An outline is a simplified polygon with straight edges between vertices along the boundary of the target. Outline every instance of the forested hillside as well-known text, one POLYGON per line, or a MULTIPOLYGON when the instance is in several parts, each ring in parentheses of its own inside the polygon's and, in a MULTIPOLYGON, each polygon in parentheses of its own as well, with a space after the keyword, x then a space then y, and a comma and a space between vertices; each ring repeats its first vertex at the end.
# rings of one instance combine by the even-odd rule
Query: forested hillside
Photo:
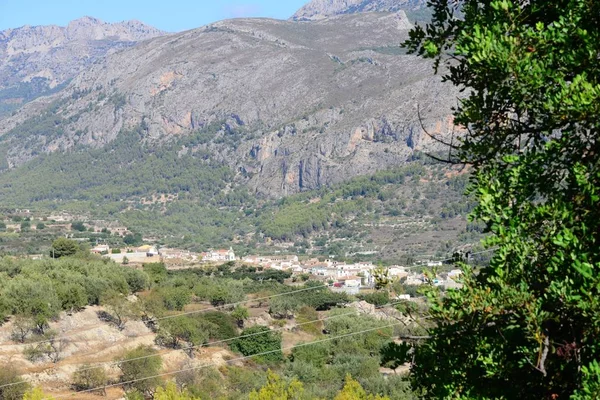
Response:
POLYGON ((471 242, 478 236, 470 234, 464 217, 470 208, 469 201, 461 198, 466 186, 467 175, 459 170, 450 170, 417 153, 408 165, 387 171, 351 179, 347 182, 275 200, 253 196, 244 184, 250 179, 247 173, 233 170, 209 150, 209 143, 229 143, 233 146, 247 131, 227 129, 224 124, 216 123, 195 133, 158 146, 153 146, 143 142, 144 128, 121 133, 115 141, 99 149, 74 148, 66 157, 59 153, 42 155, 22 167, 0 175, 0 187, 4 195, 4 206, 17 208, 24 203, 40 211, 66 211, 91 218, 118 220, 134 231, 161 238, 161 243, 186 247, 197 250, 234 242, 240 251, 263 246, 268 239, 295 243, 295 252, 311 250, 341 257, 357 253, 374 252, 378 258, 391 261, 419 254, 446 253, 458 245, 471 242))

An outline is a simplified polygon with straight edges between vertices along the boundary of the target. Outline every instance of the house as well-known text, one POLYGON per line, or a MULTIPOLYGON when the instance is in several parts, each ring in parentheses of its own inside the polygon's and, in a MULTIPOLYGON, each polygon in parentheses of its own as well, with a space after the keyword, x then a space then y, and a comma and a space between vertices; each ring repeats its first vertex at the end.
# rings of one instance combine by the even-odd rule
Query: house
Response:
POLYGON ((136 252, 141 253, 145 253, 147 257, 152 257, 158 255, 159 253, 155 246, 148 245, 144 245, 139 247, 136 249, 136 252))
POLYGON ((357 288, 361 286, 361 277, 355 276, 350 276, 346 277, 338 278, 338 282, 343 284, 343 286, 348 287, 352 287, 357 288))
POLYGON ((298 255, 285 255, 265 256, 253 255, 251 256, 247 256, 242 259, 243 262, 250 264, 260 265, 264 267, 269 268, 280 270, 293 268, 298 265, 298 255))
POLYGON ((91 252, 95 254, 108 254, 110 251, 110 249, 108 245, 104 244, 99 244, 101 245, 96 245, 95 247, 91 249, 91 252))
POLYGON ((114 228, 109 228, 110 233, 114 235, 117 235, 122 237, 126 236, 129 232, 127 228, 125 227, 118 227, 114 228))
POLYGON ((202 254, 202 261, 211 262, 222 262, 235 261, 236 259, 235 254, 231 246, 228 251, 224 249, 216 250, 210 250, 207 252, 202 254))

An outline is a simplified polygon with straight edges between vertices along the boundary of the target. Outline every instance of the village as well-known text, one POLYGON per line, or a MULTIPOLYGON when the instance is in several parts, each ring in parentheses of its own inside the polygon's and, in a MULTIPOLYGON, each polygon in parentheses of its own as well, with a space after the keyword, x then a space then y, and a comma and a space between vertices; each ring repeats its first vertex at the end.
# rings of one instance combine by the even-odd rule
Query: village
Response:
MULTIPOLYGON (((183 249, 158 246, 153 238, 140 237, 142 245, 122 245, 126 237, 133 237, 133 233, 127 228, 116 223, 102 220, 93 221, 82 218, 83 222, 77 222, 77 217, 68 213, 58 213, 46 217, 36 216, 28 210, 16 210, 11 213, 18 218, 4 220, 4 230, 12 232, 20 232, 26 227, 33 230, 45 228, 59 235, 79 241, 88 240, 84 237, 78 237, 76 233, 87 232, 92 235, 105 234, 119 239, 111 242, 104 240, 90 249, 92 253, 108 258, 119 264, 140 268, 143 264, 163 262, 170 270, 189 269, 222 264, 230 262, 240 265, 253 266, 263 270, 277 270, 289 272, 294 280, 304 276, 327 284, 333 290, 356 294, 374 287, 373 271, 380 267, 369 261, 351 263, 339 260, 333 257, 316 257, 308 255, 285 254, 286 244, 275 244, 273 254, 237 256, 232 247, 221 249, 209 249, 204 252, 195 252, 183 249)), ((426 283, 426 278, 422 271, 437 268, 442 270, 436 274, 433 284, 442 288, 458 288, 461 271, 457 269, 438 268, 443 266, 442 261, 422 260, 418 264, 409 266, 389 265, 384 268, 389 278, 406 286, 416 287, 426 283)), ((40 258, 44 255, 32 255, 31 258, 40 258)))
MULTIPOLYGON (((248 266, 253 266, 263 270, 276 270, 289 272, 293 278, 302 277, 309 277, 313 280, 320 281, 329 286, 335 291, 341 291, 351 294, 358 294, 361 289, 371 289, 375 286, 374 271, 382 268, 390 279, 408 286, 420 286, 427 282, 424 273, 417 272, 414 266, 409 267, 397 265, 382 267, 369 262, 348 263, 330 258, 323 259, 305 257, 301 258, 297 255, 289 254, 236 256, 233 248, 225 249, 211 249, 205 252, 197 253, 186 250, 169 248, 158 248, 152 245, 119 249, 110 249, 108 245, 99 245, 91 249, 91 252, 107 257, 118 263, 126 265, 143 264, 157 262, 165 263, 168 269, 185 269, 222 264, 230 262, 248 266)), ((447 272, 439 272, 433 281, 434 285, 447 289, 460 287, 459 279, 462 270, 453 269, 447 272)), ((442 261, 426 261, 419 267, 431 269, 442 266, 442 261)))

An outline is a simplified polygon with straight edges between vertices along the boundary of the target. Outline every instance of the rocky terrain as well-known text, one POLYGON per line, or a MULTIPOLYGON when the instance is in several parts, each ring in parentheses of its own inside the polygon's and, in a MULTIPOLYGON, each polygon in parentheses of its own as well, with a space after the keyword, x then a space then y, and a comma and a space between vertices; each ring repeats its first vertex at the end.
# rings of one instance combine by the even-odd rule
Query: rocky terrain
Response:
POLYGON ((455 93, 433 76, 429 64, 406 53, 400 46, 412 25, 402 10, 396 13, 361 13, 305 23, 264 19, 240 19, 219 22, 191 31, 155 38, 91 64, 63 90, 52 96, 38 99, 2 121, 0 132, 3 149, 0 153, 0 169, 14 169, 40 154, 85 147, 100 147, 112 141, 124 130, 138 130, 146 146, 155 146, 210 127, 210 137, 200 144, 181 148, 182 154, 205 151, 211 159, 228 164, 253 192, 275 197, 320 187, 401 164, 409 160, 414 150, 426 148, 430 143, 421 126, 434 133, 447 134, 454 130, 449 107, 455 103, 455 93))
POLYGON ((426 0, 312 0, 293 15, 291 19, 297 21, 307 21, 318 20, 339 15, 369 12, 389 12, 419 10, 426 7, 426 0))
POLYGON ((162 31, 137 21, 128 21, 117 23, 107 23, 91 17, 84 17, 69 23, 67 27, 53 26, 28 26, 0 31, 0 104, 9 105, 19 105, 66 82, 101 58, 116 51, 129 47, 139 41, 163 35, 162 31))

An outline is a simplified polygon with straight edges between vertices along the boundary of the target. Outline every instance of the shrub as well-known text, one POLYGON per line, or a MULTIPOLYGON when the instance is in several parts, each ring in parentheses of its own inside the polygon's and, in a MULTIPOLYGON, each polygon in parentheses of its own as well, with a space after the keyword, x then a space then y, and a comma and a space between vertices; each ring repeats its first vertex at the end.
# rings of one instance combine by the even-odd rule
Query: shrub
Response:
POLYGON ((233 338, 237 336, 236 321, 232 316, 222 312, 214 311, 199 314, 199 318, 200 318, 214 325, 214 330, 210 332, 211 338, 217 340, 224 340, 233 338))
POLYGON ((283 357, 281 350, 281 334, 273 332, 267 327, 263 326, 255 326, 243 330, 239 338, 231 342, 231 347, 234 351, 238 351, 245 356, 250 356, 260 354, 262 355, 253 358, 258 361, 271 362, 281 361, 283 357))
POLYGON ((30 385, 26 382, 24 382, 16 369, 9 365, 4 365, 0 370, 0 399, 5 400, 21 400, 28 389, 29 391, 30 385))
POLYGON ((143 379, 138 381, 126 384, 128 388, 136 390, 144 394, 150 394, 161 382, 160 378, 141 379, 159 374, 162 366, 162 360, 157 351, 149 346, 140 345, 136 348, 126 352, 117 360, 120 361, 119 368, 121 372, 120 378, 122 382, 128 382, 143 379))
POLYGON ((104 387, 107 384, 108 380, 106 372, 103 367, 90 367, 89 365, 85 365, 74 372, 72 378, 72 383, 73 389, 77 391, 88 390, 96 388, 101 388, 97 390, 103 395, 106 395, 106 391, 104 387))

